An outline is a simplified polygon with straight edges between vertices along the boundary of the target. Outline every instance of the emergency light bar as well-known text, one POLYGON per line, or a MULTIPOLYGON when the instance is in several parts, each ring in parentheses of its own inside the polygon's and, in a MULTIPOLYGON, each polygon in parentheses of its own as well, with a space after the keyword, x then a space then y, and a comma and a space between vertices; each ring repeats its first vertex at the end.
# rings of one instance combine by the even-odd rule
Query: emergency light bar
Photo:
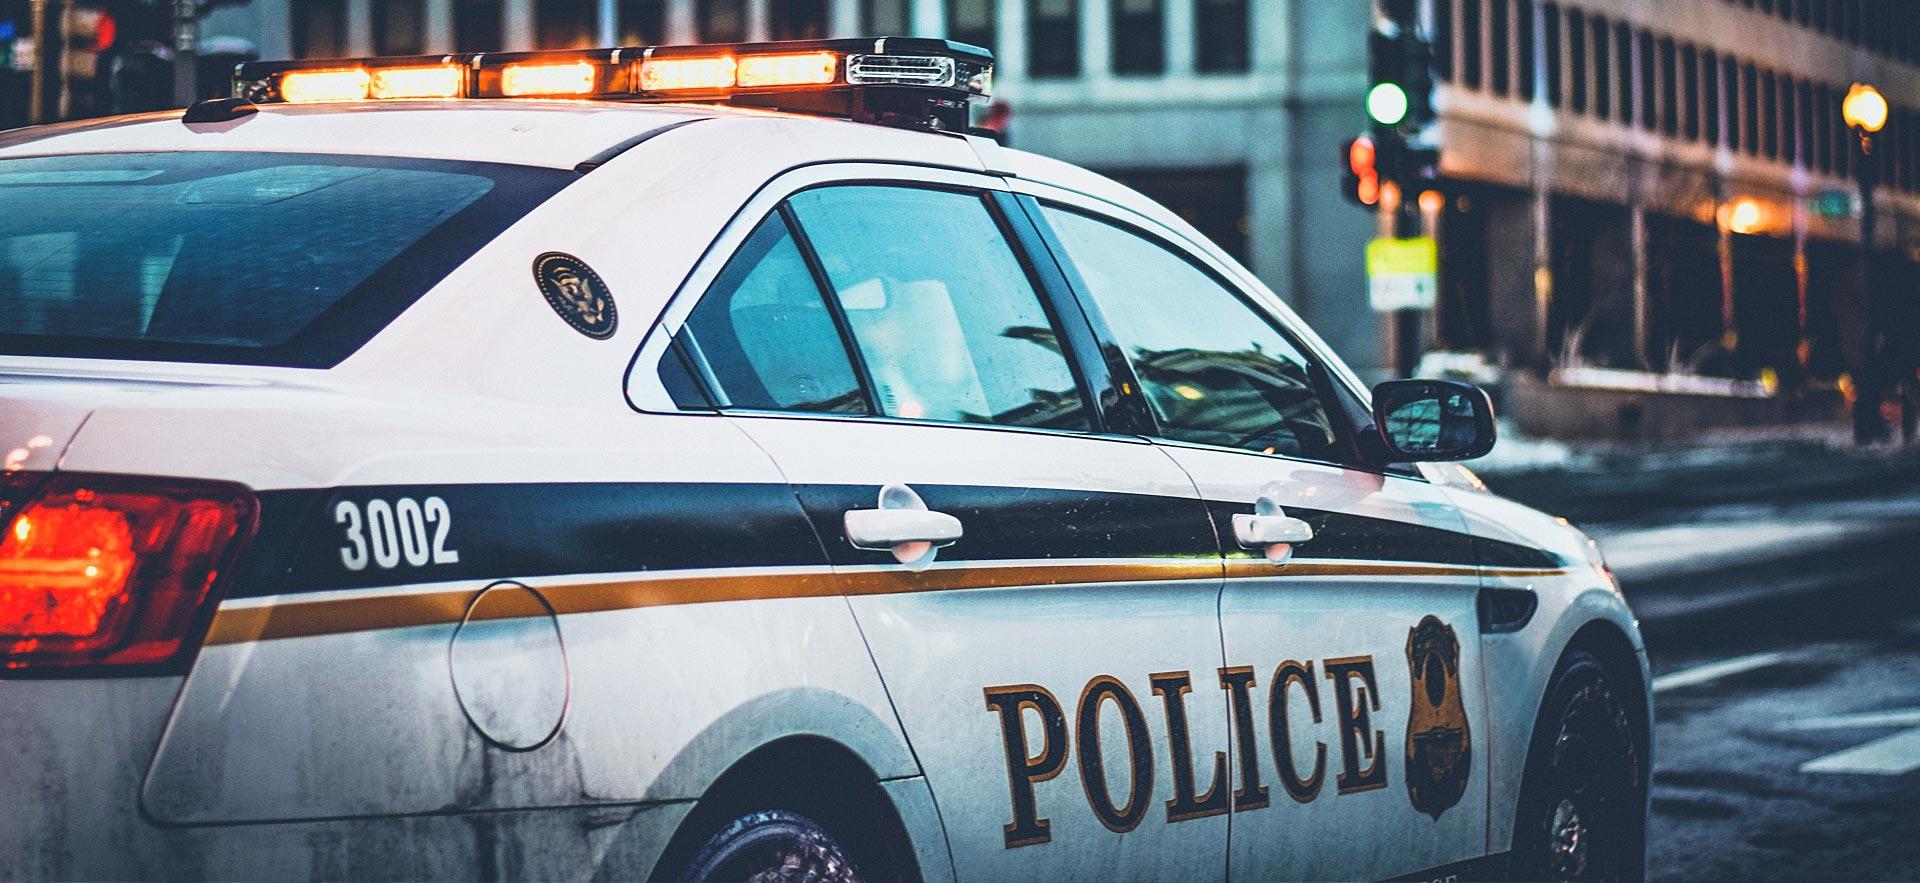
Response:
POLYGON ((993 56, 979 47, 938 39, 889 37, 879 38, 547 51, 472 53, 432 56, 240 63, 235 70, 233 97, 256 104, 448 98, 584 98, 648 102, 718 103, 838 116, 865 122, 950 131, 967 129, 969 101, 991 95, 993 56))

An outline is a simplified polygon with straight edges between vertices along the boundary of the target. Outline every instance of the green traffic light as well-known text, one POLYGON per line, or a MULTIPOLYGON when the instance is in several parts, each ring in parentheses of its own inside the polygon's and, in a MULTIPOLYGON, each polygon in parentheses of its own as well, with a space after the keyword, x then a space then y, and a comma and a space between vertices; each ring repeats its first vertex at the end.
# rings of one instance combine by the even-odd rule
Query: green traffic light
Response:
POLYGON ((1399 84, 1391 82, 1381 82, 1372 87, 1367 96, 1367 109, 1370 117, 1379 124, 1390 126, 1396 125, 1404 119, 1408 111, 1409 101, 1406 92, 1399 84))

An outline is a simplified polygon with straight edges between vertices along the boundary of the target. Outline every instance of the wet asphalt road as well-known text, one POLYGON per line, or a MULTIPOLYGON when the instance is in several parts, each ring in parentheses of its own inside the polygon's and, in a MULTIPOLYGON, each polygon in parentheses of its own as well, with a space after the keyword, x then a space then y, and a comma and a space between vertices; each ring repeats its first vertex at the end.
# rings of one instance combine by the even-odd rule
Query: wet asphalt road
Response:
MULTIPOLYGON (((1684 476, 1663 483, 1659 500, 1626 495, 1602 505, 1564 484, 1556 490, 1589 507, 1585 526, 1600 539, 1642 621, 1655 677, 1656 745, 1649 867, 1654 880, 1920 880, 1920 470, 1915 461, 1848 463, 1848 480, 1808 488, 1804 475, 1765 470, 1748 475, 1684 476), (1701 481, 1691 498, 1685 485, 1701 481)), ((1552 498, 1534 501, 1551 510, 1552 498)))

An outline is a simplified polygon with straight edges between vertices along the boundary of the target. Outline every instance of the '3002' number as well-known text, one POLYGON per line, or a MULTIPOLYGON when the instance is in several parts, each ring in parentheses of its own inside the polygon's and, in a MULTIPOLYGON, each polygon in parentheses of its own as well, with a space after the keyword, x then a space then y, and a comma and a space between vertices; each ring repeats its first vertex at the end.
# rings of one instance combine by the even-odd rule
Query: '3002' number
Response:
POLYGON ((370 562, 382 569, 396 568, 402 560, 413 567, 459 563, 459 553, 446 547, 451 519, 449 506, 438 496, 419 502, 411 498, 402 498, 392 503, 379 498, 365 502, 363 520, 361 504, 342 500, 335 508, 336 523, 344 527, 346 544, 339 549, 342 563, 350 571, 365 570, 370 562))

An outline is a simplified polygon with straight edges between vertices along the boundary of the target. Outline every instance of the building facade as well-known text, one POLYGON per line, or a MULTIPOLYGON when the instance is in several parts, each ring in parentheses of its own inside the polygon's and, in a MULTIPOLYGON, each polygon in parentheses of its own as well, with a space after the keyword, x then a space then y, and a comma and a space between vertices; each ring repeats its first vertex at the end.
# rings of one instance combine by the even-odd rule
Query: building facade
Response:
MULTIPOLYGON (((1425 346, 1483 354, 1489 361, 1544 376, 1557 369, 1588 368, 1832 384, 1859 366, 1866 328, 1900 329, 1913 304, 1920 230, 1920 4, 1907 0, 1422 0, 1421 12, 1436 48, 1444 193, 1426 215, 1442 246, 1441 302, 1420 330, 1425 346), (1855 145, 1840 115, 1840 99, 1853 81, 1873 82, 1894 107, 1880 144, 1880 261, 1872 316, 1862 295, 1855 145)), ((215 11, 206 32, 252 39, 261 57, 303 57, 912 33, 948 37, 992 48, 1011 143, 1109 173, 1169 205, 1258 272, 1358 367, 1384 372, 1393 327, 1369 309, 1362 249, 1381 224, 1340 197, 1340 141, 1363 130, 1370 0, 259 0, 215 11)))

